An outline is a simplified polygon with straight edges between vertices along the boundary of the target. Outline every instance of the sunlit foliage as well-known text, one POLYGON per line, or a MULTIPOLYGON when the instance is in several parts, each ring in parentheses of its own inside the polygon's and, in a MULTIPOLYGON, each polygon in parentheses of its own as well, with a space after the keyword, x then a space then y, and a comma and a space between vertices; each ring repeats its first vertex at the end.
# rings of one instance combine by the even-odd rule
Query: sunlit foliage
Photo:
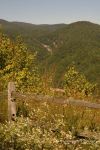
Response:
POLYGON ((64 86, 67 97, 68 96, 80 97, 81 98, 87 97, 92 95, 96 88, 96 84, 93 84, 88 81, 84 75, 77 71, 78 70, 74 67, 76 66, 71 66, 71 68, 70 66, 65 74, 64 79, 64 86))
POLYGON ((22 41, 21 38, 18 37, 16 40, 16 42, 11 41, 7 36, 0 34, 0 81, 1 87, 2 89, 6 87, 9 81, 15 81, 17 89, 21 91, 26 90, 31 91, 38 92, 41 82, 40 84, 40 79, 38 69, 36 66, 36 53, 34 53, 34 54, 30 52, 22 41))

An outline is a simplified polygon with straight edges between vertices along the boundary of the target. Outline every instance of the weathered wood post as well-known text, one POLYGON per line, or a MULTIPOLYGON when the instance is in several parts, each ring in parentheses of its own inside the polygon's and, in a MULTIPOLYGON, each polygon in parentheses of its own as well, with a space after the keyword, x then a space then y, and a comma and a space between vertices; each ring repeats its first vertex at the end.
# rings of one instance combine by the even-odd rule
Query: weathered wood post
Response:
POLYGON ((8 121, 14 120, 13 121, 16 119, 16 101, 14 93, 15 95, 15 86, 14 82, 9 82, 8 85, 8 121))

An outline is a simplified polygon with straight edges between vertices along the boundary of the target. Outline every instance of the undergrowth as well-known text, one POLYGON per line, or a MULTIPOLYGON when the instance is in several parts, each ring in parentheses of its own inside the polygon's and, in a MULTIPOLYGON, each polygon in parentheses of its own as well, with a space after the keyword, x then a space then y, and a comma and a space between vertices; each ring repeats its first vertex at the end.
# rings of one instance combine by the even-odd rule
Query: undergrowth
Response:
POLYGON ((100 133, 100 119, 99 117, 100 111, 81 108, 79 107, 75 107, 67 105, 56 104, 52 103, 42 102, 33 101, 29 100, 31 101, 26 101, 18 103, 17 106, 17 114, 18 116, 14 122, 12 121, 11 123, 7 122, 3 124, 0 124, 0 150, 31 150, 64 150, 68 149, 69 150, 99 150, 100 145, 100 141, 92 137, 90 137, 87 139, 84 138, 80 139, 79 137, 80 133, 85 132, 100 133))

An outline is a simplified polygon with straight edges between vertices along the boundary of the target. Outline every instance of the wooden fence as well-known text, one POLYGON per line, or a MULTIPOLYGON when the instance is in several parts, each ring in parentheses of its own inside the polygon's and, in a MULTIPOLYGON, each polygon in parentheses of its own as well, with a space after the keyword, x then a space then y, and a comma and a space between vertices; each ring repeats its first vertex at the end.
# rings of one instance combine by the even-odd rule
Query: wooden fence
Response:
POLYGON ((88 102, 83 100, 76 100, 72 98, 67 99, 61 98, 57 98, 52 96, 44 95, 28 94, 25 93, 25 94, 18 92, 15 91, 15 86, 14 82, 9 82, 8 87, 8 119, 9 121, 14 120, 15 120, 16 116, 16 102, 17 98, 19 100, 23 99, 26 100, 31 100, 33 99, 39 101, 43 101, 56 103, 64 105, 66 105, 64 104, 76 106, 87 107, 93 109, 100 109, 100 104, 88 102))

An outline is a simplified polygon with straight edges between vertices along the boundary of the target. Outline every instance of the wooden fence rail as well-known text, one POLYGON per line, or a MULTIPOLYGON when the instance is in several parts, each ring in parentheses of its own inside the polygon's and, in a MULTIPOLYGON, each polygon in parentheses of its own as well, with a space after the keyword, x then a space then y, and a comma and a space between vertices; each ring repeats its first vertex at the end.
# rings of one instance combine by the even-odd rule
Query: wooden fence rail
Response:
POLYGON ((72 98, 66 99, 62 98, 58 98, 51 96, 46 95, 42 95, 30 94, 31 93, 27 94, 27 93, 25 94, 18 92, 15 91, 15 86, 14 82, 9 82, 8 87, 8 119, 9 121, 14 120, 15 120, 16 114, 16 102, 17 98, 19 100, 33 100, 42 101, 55 103, 65 105, 65 104, 67 105, 71 105, 76 106, 85 107, 93 109, 100 109, 100 104, 88 102, 83 100, 76 100, 72 98))
POLYGON ((89 102, 82 100, 76 100, 72 98, 67 99, 61 98, 58 97, 58 98, 52 96, 44 95, 29 94, 25 94, 21 93, 17 92, 19 93, 15 93, 15 95, 16 99, 23 100, 21 99, 26 100, 32 100, 43 101, 56 103, 64 105, 65 104, 78 106, 83 107, 87 107, 93 109, 100 109, 100 104, 89 102))

